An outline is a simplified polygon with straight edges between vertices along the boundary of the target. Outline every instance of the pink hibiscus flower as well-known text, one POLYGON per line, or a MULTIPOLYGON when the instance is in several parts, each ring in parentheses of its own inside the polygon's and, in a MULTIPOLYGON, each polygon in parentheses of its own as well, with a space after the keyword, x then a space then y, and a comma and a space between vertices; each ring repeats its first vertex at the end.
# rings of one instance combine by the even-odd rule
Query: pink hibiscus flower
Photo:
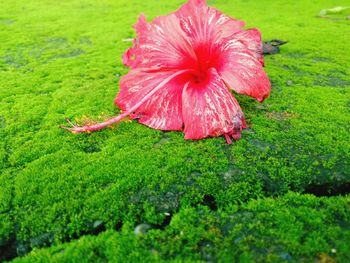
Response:
POLYGON ((122 109, 123 113, 103 123, 82 127, 75 126, 67 129, 75 133, 99 130, 128 116, 151 128, 169 131, 184 131, 185 139, 193 140, 224 135, 228 143, 232 143, 230 138, 239 139, 241 130, 246 127, 242 111, 238 103, 231 93, 230 89, 240 94, 248 95, 261 102, 270 94, 270 82, 263 69, 262 45, 260 32, 256 29, 241 30, 245 23, 226 16, 216 9, 207 6, 205 0, 190 0, 175 12, 166 16, 157 17, 153 22, 147 23, 144 15, 141 15, 134 27, 138 33, 133 45, 123 56, 123 63, 132 69, 127 75, 123 76, 120 82, 120 91, 115 100, 115 104, 122 109))

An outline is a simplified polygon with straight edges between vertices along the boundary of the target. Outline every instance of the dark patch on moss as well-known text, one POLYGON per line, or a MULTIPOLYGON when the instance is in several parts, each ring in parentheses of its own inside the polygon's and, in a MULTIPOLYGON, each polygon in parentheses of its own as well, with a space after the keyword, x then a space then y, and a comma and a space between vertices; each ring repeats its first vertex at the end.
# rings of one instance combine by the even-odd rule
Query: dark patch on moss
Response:
POLYGON ((165 212, 164 214, 164 218, 162 222, 157 224, 153 224, 143 223, 139 224, 135 227, 134 232, 137 235, 141 235, 146 234, 149 230, 154 229, 165 230, 165 229, 171 222, 173 215, 172 213, 165 212))
POLYGON ((344 183, 333 183, 315 184, 311 184, 305 187, 305 193, 313 194, 314 195, 320 197, 324 196, 328 197, 332 196, 345 195, 350 194, 350 182, 344 183))
POLYGON ((49 43, 64 44, 68 42, 67 38, 48 38, 47 41, 49 43))
POLYGON ((94 235, 96 235, 102 232, 106 231, 105 223, 101 220, 98 220, 94 222, 92 228, 91 233, 94 235))
POLYGON ((327 75, 329 76, 320 76, 314 83, 314 85, 320 86, 331 87, 339 87, 343 88, 348 87, 350 86, 350 81, 342 78, 338 76, 333 76, 327 75))
POLYGON ((291 261, 293 259, 291 255, 289 253, 285 252, 280 252, 282 253, 279 253, 280 258, 283 260, 287 261, 291 261))
POLYGON ((154 148, 158 148, 157 149, 161 147, 162 145, 167 143, 171 141, 171 140, 167 135, 165 132, 162 137, 158 142, 154 144, 154 148))
POLYGON ((251 128, 245 128, 247 129, 243 129, 242 134, 255 134, 255 131, 251 128))
POLYGON ((260 151, 268 151, 268 150, 276 148, 276 145, 256 139, 249 139, 249 143, 254 146, 254 147, 260 151))
MULTIPOLYGON (((48 233, 44 233, 38 236, 31 238, 28 240, 18 240, 15 235, 11 235, 11 237, 9 240, 5 241, 0 244, 0 260, 11 260, 17 257, 21 257, 31 252, 33 248, 41 248, 50 247, 53 243, 55 239, 55 232, 50 232, 48 233)), ((73 234, 70 238, 67 238, 63 241, 70 242, 79 238, 86 235, 91 235, 96 236, 106 231, 106 228, 104 222, 100 220, 96 220, 90 227, 90 230, 82 231, 78 234, 77 233, 73 234)), ((118 223, 115 228, 118 232, 121 229, 122 225, 121 223, 118 223)))
POLYGON ((98 135, 102 137, 91 136, 90 134, 87 136, 80 136, 79 139, 75 138, 74 140, 68 142, 71 143, 76 148, 84 152, 89 154, 98 153, 102 151, 102 143, 100 139, 105 137, 106 136, 101 133, 98 135))
POLYGON ((0 262, 10 260, 16 257, 17 257, 16 242, 15 235, 11 235, 10 239, 6 241, 2 240, 0 240, 0 262))
MULTIPOLYGON (((29 253, 32 249, 30 246, 30 239, 29 241, 25 241, 17 240, 15 236, 14 235, 2 245, 0 245, 0 262, 4 261, 8 261, 20 256, 23 256, 29 253)), ((51 244, 52 243, 48 244, 51 245, 51 244)))
POLYGON ((201 203, 199 204, 206 206, 208 206, 211 210, 216 211, 218 209, 215 198, 214 196, 209 194, 205 194, 201 203))
POLYGON ((154 206, 158 212, 168 212, 177 211, 179 207, 179 200, 182 193, 179 193, 175 191, 167 191, 158 196, 150 196, 148 199, 154 206))
POLYGON ((333 60, 327 57, 314 57, 311 59, 315 62, 320 62, 333 63, 333 60))
POLYGON ((122 229, 123 225, 123 224, 121 221, 116 224, 114 229, 117 231, 120 231, 122 229))
POLYGON ((84 37, 82 38, 80 38, 79 42, 82 44, 89 46, 92 46, 93 44, 92 40, 88 38, 84 37))
POLYGON ((143 188, 130 196, 129 202, 136 205, 140 205, 146 202, 152 207, 155 208, 156 213, 168 213, 175 212, 178 210, 180 203, 180 197, 184 194, 177 189, 177 186, 172 186, 165 190, 159 191, 159 192, 155 189, 151 190, 146 188, 143 188))
POLYGON ((263 183, 263 191, 270 195, 275 196, 273 195, 278 195, 282 193, 286 193, 288 190, 288 186, 287 188, 286 183, 283 178, 272 178, 271 176, 261 173, 260 172, 260 177, 263 183))
POLYGON ((7 25, 11 25, 16 22, 16 20, 11 18, 0 17, 0 24, 7 25))
POLYGON ((297 66, 290 64, 292 65, 285 65, 281 67, 285 70, 286 70, 290 71, 299 76, 303 76, 310 75, 310 73, 305 71, 305 70, 302 69, 297 66))
POLYGON ((53 243, 55 235, 52 231, 51 233, 45 233, 36 237, 30 239, 29 241, 30 247, 35 248, 45 247, 49 246, 53 243))
POLYGON ((295 118, 299 117, 295 114, 286 112, 269 112, 266 114, 268 118, 276 120, 281 121, 291 118, 295 118))
POLYGON ((302 53, 286 53, 284 54, 283 55, 283 56, 288 58, 297 59, 305 58, 306 56, 306 54, 302 53))
POLYGON ((197 187, 198 187, 197 182, 197 181, 202 175, 200 171, 194 171, 187 177, 186 183, 188 186, 197 187))
POLYGON ((9 161, 9 159, 13 152, 11 148, 10 149, 8 144, 6 145, 5 145, 4 149, 4 153, 3 160, 4 168, 7 167, 9 167, 10 166, 9 161))
POLYGON ((0 18, 0 24, 9 25, 13 24, 13 22, 14 24, 16 20, 8 18, 0 18))
POLYGON ((20 68, 28 64, 28 61, 23 58, 10 54, 0 57, 1 60, 5 63, 16 68, 20 68))
POLYGON ((90 153, 94 153, 101 152, 101 149, 98 147, 94 145, 89 145, 91 146, 88 146, 83 149, 85 151, 83 152, 90 153))
POLYGON ((76 49, 64 54, 60 54, 56 55, 50 59, 57 59, 64 58, 62 59, 69 58, 73 58, 81 55, 87 53, 84 50, 80 49, 76 49))
POLYGON ((2 116, 0 116, 0 129, 7 127, 6 126, 5 118, 2 116))
POLYGON ((201 259, 207 262, 214 262, 216 261, 216 257, 214 255, 215 251, 214 244, 211 240, 203 240, 198 243, 200 244, 198 244, 201 256, 201 259))
POLYGON ((161 229, 163 229, 168 226, 171 222, 172 218, 172 214, 170 213, 164 213, 164 217, 165 216, 163 221, 161 225, 158 227, 161 229))

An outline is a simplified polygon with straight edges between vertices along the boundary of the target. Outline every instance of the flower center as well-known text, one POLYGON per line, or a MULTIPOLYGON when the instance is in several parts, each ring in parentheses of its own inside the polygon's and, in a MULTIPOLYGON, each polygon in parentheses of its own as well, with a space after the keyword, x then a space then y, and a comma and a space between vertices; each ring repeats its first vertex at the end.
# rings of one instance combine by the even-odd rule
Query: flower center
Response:
POLYGON ((193 68, 193 73, 191 73, 191 81, 198 84, 198 83, 202 83, 207 81, 208 79, 208 72, 210 68, 215 68, 218 64, 220 59, 220 55, 218 52, 218 50, 210 46, 207 42, 204 42, 199 44, 194 48, 195 58, 191 63, 192 63, 191 67, 193 68))
POLYGON ((208 77, 208 71, 212 66, 212 61, 204 58, 198 58, 198 60, 191 75, 191 80, 195 83, 202 83, 206 81, 208 77))
POLYGON ((191 75, 191 80, 196 83, 201 83, 207 79, 207 70, 198 70, 194 71, 191 75))

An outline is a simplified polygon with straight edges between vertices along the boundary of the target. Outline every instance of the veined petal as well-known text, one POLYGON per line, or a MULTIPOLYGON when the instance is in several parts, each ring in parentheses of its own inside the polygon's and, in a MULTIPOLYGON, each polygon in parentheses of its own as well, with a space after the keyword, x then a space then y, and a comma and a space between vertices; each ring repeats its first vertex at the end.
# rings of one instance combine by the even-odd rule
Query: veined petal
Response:
POLYGON ((222 39, 227 37, 240 30, 246 24, 242 21, 239 21, 225 15, 217 9, 213 8, 207 6, 205 0, 190 0, 179 9, 174 14, 179 18, 181 26, 187 36, 191 38, 191 42, 195 45, 203 41, 214 44, 219 43, 222 39))
POLYGON ((260 30, 253 28, 251 29, 243 30, 236 33, 230 36, 228 41, 224 44, 226 47, 226 49, 232 48, 233 49, 240 48, 242 47, 237 47, 240 43, 244 45, 254 56, 254 57, 258 59, 261 64, 264 65, 263 52, 263 47, 260 30))
POLYGON ((126 112, 140 101, 158 85, 168 78, 169 80, 162 88, 157 91, 144 103, 131 114, 131 118, 135 119, 137 118, 139 122, 152 128, 164 130, 182 130, 183 125, 182 114, 182 100, 181 98, 184 85, 183 77, 179 71, 167 71, 147 72, 141 69, 135 69, 130 71, 127 75, 123 76, 120 82, 120 91, 115 100, 116 105, 126 112), (170 79, 172 76, 176 76, 174 78, 170 79))
POLYGON ((250 96, 257 99, 260 103, 269 96, 270 92, 271 85, 269 80, 261 64, 254 55, 254 54, 247 50, 241 49, 229 49, 221 53, 220 62, 216 67, 219 74, 229 87, 238 93, 250 96))
POLYGON ((244 25, 244 22, 236 20, 225 15, 218 10, 207 6, 205 0, 190 0, 174 13, 179 19, 181 27, 185 34, 195 55, 195 63, 192 63, 191 67, 199 71, 205 71, 212 67, 214 67, 221 62, 217 59, 220 55, 221 50, 220 48, 225 41, 233 34, 239 32, 244 25))
POLYGON ((213 137, 227 134, 237 139, 239 138, 241 129, 244 128, 244 120, 242 111, 238 103, 222 81, 215 69, 211 68, 208 72, 207 79, 200 83, 191 82, 187 83, 183 91, 182 102, 182 108, 184 124, 185 139, 197 140, 207 137, 213 137))
POLYGON ((145 16, 141 15, 134 27, 136 30, 137 36, 132 47, 123 55, 123 64, 132 68, 160 68, 167 69, 172 68, 183 69, 194 63, 195 55, 181 27, 178 18, 173 14, 156 18, 152 23, 147 23, 145 16))

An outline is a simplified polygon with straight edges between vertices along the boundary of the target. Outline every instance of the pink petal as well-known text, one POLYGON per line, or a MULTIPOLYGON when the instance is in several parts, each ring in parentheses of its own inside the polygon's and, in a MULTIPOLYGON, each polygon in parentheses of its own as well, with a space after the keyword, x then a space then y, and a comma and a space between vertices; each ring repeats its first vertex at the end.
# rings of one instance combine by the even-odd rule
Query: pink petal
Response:
POLYGON ((260 30, 254 28, 253 29, 243 30, 236 33, 229 37, 232 39, 227 43, 226 44, 227 48, 229 45, 236 46, 232 43, 237 42, 242 43, 259 61, 262 65, 264 65, 263 52, 263 47, 260 30))
POLYGON ((192 64, 195 58, 195 55, 185 35, 180 26, 178 18, 175 15, 171 14, 170 15, 156 18, 152 23, 147 23, 145 16, 141 15, 134 27, 137 32, 137 37, 134 41, 134 45, 123 55, 123 64, 132 68, 160 68, 164 69, 175 68, 185 68, 192 64))
POLYGON ((205 0, 190 0, 179 9, 174 14, 180 19, 180 23, 182 28, 188 37, 190 37, 193 45, 196 46, 199 42, 204 41, 208 44, 215 44, 221 41, 222 39, 227 37, 240 30, 246 24, 242 21, 238 21, 225 15, 218 10, 207 6, 205 0))
POLYGON ((198 69, 201 70, 212 67, 216 68, 227 84, 236 92, 254 97, 262 101, 270 94, 270 83, 265 73, 262 68, 263 62, 261 35, 259 31, 255 29, 240 31, 245 22, 235 20, 224 15, 219 11, 213 8, 207 7, 204 0, 191 0, 181 7, 175 14, 179 17, 182 28, 186 33, 190 40, 198 61, 198 69))
MULTIPOLYGON (((144 124, 152 128, 164 130, 182 130, 183 125, 181 101, 182 91, 184 85, 183 76, 178 76, 170 81, 163 87, 153 95, 132 114, 130 115, 132 119, 138 118, 140 123, 144 124)), ((115 100, 116 105, 126 112, 140 101, 165 79, 175 73, 176 75, 176 71, 147 72, 140 69, 135 69, 130 71, 127 75, 123 76, 120 83, 120 91, 115 100)))
POLYGON ((257 99, 260 103, 270 95, 271 84, 267 76, 262 67, 262 65, 250 51, 242 49, 229 49, 221 53, 220 63, 216 67, 219 73, 219 74, 229 87, 238 93, 250 96, 257 99))
POLYGON ((215 69, 211 68, 208 72, 207 79, 201 83, 189 82, 184 88, 182 100, 182 108, 184 124, 185 139, 197 140, 208 137, 220 136, 226 134, 232 136, 237 140, 240 136, 240 132, 244 125, 243 114, 238 103, 220 78, 215 69))

